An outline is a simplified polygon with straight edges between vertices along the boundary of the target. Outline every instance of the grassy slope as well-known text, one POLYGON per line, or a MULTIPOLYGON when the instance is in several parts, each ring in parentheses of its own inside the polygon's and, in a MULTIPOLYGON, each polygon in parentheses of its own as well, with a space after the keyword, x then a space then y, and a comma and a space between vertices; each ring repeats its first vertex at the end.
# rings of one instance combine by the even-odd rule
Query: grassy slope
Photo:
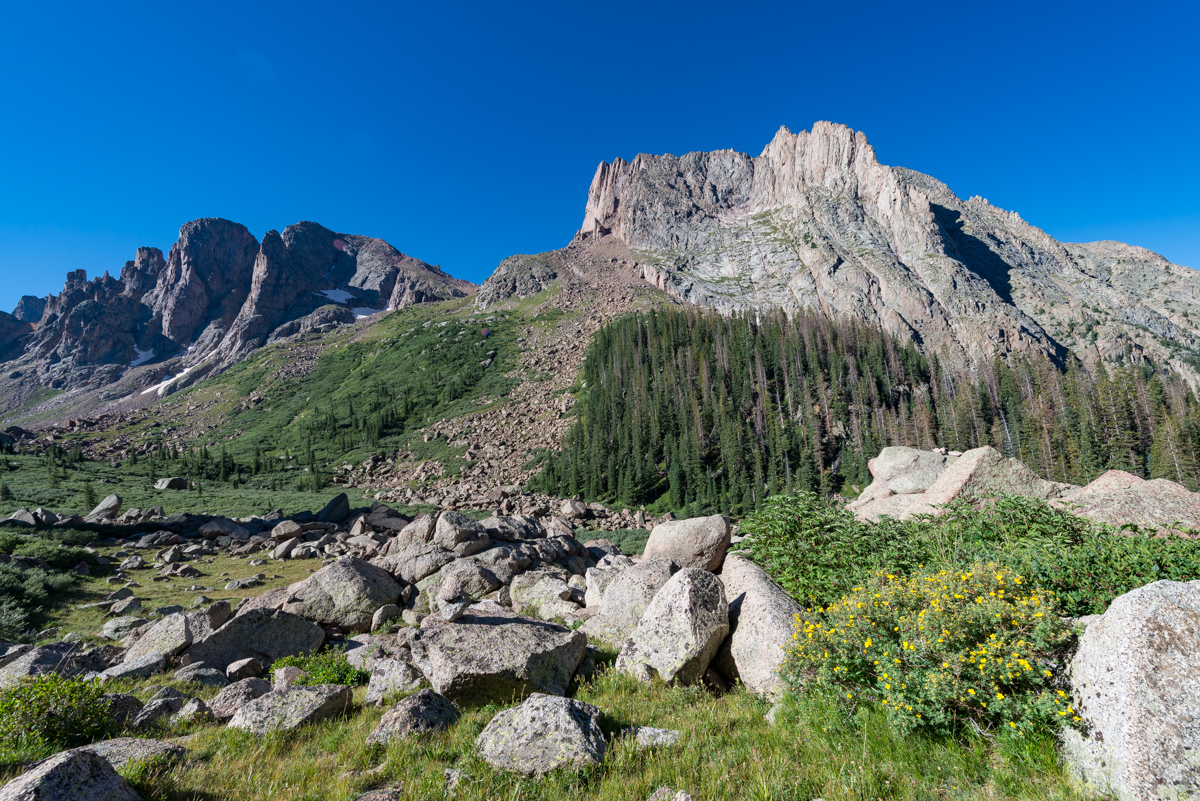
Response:
MULTIPOLYGON (((261 514, 278 507, 286 513, 318 508, 343 489, 333 486, 310 492, 303 461, 306 433, 315 416, 332 411, 340 423, 332 438, 323 427, 313 446, 322 471, 360 462, 372 455, 387 456, 406 450, 417 460, 444 459, 454 473, 464 450, 440 440, 424 443, 417 431, 435 420, 465 416, 504 403, 517 380, 512 374, 522 331, 553 326, 564 314, 558 309, 537 310, 555 294, 551 289, 507 312, 481 313, 463 299, 396 311, 367 328, 344 328, 265 348, 248 361, 184 391, 166 397, 135 422, 98 433, 65 435, 58 443, 68 452, 78 439, 208 448, 214 459, 222 446, 233 459, 248 468, 257 447, 266 470, 237 488, 214 480, 204 481, 201 494, 193 490, 157 492, 151 488, 149 464, 143 459, 138 465, 89 462, 69 467, 55 488, 41 459, 30 456, 7 457, 11 468, 0 472, 13 497, 0 505, 0 516, 23 506, 43 506, 57 512, 84 511, 84 486, 90 483, 98 499, 114 491, 123 497, 126 508, 162 505, 168 514, 185 511, 238 515, 261 514), (375 406, 404 397, 411 398, 419 409, 373 444, 350 429, 350 408, 362 418, 375 406), (315 357, 315 368, 302 375, 288 374, 289 362, 315 357), (497 355, 487 368, 479 365, 493 349, 497 355)), ((170 463, 154 467, 158 477, 180 474, 181 466, 170 463)), ((352 504, 366 497, 360 492, 351 491, 352 504)))

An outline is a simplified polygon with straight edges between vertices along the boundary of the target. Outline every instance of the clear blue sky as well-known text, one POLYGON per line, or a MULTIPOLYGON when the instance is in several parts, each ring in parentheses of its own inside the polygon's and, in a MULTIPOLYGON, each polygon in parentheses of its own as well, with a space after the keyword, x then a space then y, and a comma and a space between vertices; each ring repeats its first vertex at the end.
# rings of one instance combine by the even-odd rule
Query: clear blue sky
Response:
POLYGON ((256 235, 307 218, 340 231, 378 236, 461 277, 481 282, 505 255, 562 247, 580 224, 588 186, 598 161, 638 154, 733 148, 757 154, 781 124, 797 131, 825 118, 865 131, 883 162, 932 173, 963 197, 980 194, 1065 240, 1119 239, 1154 249, 1179 263, 1200 268, 1200 3, 973 3, 693 2, 672 3, 126 3, 8 3, 1 27, 0 309, 11 310, 20 295, 60 291, 66 270, 117 273, 139 244, 168 249, 185 220, 216 215, 245 223, 256 235))

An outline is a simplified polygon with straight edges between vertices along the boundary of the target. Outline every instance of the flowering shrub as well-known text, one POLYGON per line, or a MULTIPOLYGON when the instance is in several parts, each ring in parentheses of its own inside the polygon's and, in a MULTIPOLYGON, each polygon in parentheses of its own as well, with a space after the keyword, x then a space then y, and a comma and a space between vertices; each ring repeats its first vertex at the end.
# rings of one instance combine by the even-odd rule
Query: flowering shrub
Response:
POLYGON ((879 703, 896 729, 951 733, 969 722, 984 728, 1002 728, 1020 736, 1040 726, 1079 724, 1069 693, 1057 687, 1056 668, 1073 632, 1061 618, 1053 593, 1028 587, 1023 579, 992 563, 964 571, 940 571, 904 578, 881 571, 834 603, 797 616, 794 640, 786 669, 793 687, 810 680, 837 689, 847 700, 879 703))

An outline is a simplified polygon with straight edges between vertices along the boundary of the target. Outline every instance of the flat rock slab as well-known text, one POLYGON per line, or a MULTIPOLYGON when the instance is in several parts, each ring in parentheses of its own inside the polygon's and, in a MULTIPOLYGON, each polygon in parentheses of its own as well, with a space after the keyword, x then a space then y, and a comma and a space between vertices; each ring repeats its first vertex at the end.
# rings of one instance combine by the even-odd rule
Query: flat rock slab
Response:
POLYGON ((88 750, 72 750, 60 753, 42 762, 0 789, 0 801, 142 801, 142 797, 119 775, 107 759, 88 750))
POLYGON ((594 706, 572 699, 535 693, 517 707, 499 712, 476 738, 480 756, 494 768, 536 776, 561 768, 603 764, 607 744, 600 728, 601 711, 594 706))
POLYGON ((77 750, 86 750, 103 757, 117 770, 132 762, 158 763, 162 762, 171 763, 181 761, 187 757, 188 751, 185 747, 164 741, 146 738, 116 738, 83 746, 77 750))
POLYGON ((341 714, 350 708, 353 696, 350 688, 340 685, 315 685, 311 686, 291 686, 285 689, 273 691, 251 701, 237 710, 228 724, 230 728, 243 729, 260 735, 275 730, 291 730, 303 725, 322 721, 341 714))
POLYGON ((436 733, 446 731, 458 722, 460 714, 453 704, 446 698, 430 690, 423 690, 402 700, 386 713, 368 739, 368 743, 379 743, 384 744, 416 735, 436 733))
POLYGON ((536 692, 563 695, 583 657, 587 642, 586 636, 559 625, 521 616, 493 602, 481 602, 470 607, 454 623, 428 618, 426 626, 412 638, 413 663, 431 683, 433 689, 458 705, 512 701, 536 692))

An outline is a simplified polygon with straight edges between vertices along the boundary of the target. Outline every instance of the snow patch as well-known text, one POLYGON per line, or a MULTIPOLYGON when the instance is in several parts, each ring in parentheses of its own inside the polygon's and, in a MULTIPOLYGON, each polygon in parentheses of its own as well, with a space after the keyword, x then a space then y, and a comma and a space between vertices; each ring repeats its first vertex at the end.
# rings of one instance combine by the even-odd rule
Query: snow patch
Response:
POLYGON ((136 358, 130 362, 128 366, 131 368, 144 364, 155 357, 155 351, 153 348, 147 351, 143 351, 135 347, 136 358))
POLYGON ((345 304, 350 300, 354 299, 354 295, 344 290, 336 289, 338 290, 325 290, 318 293, 337 303, 345 304))
POLYGON ((158 384, 154 385, 147 389, 142 391, 142 395, 155 393, 160 397, 164 396, 167 388, 187 375, 195 368, 193 367, 188 367, 176 375, 168 377, 158 384))
POLYGON ((357 307, 352 308, 352 312, 355 316, 355 319, 361 319, 386 311, 386 309, 373 309, 365 307, 357 307))

